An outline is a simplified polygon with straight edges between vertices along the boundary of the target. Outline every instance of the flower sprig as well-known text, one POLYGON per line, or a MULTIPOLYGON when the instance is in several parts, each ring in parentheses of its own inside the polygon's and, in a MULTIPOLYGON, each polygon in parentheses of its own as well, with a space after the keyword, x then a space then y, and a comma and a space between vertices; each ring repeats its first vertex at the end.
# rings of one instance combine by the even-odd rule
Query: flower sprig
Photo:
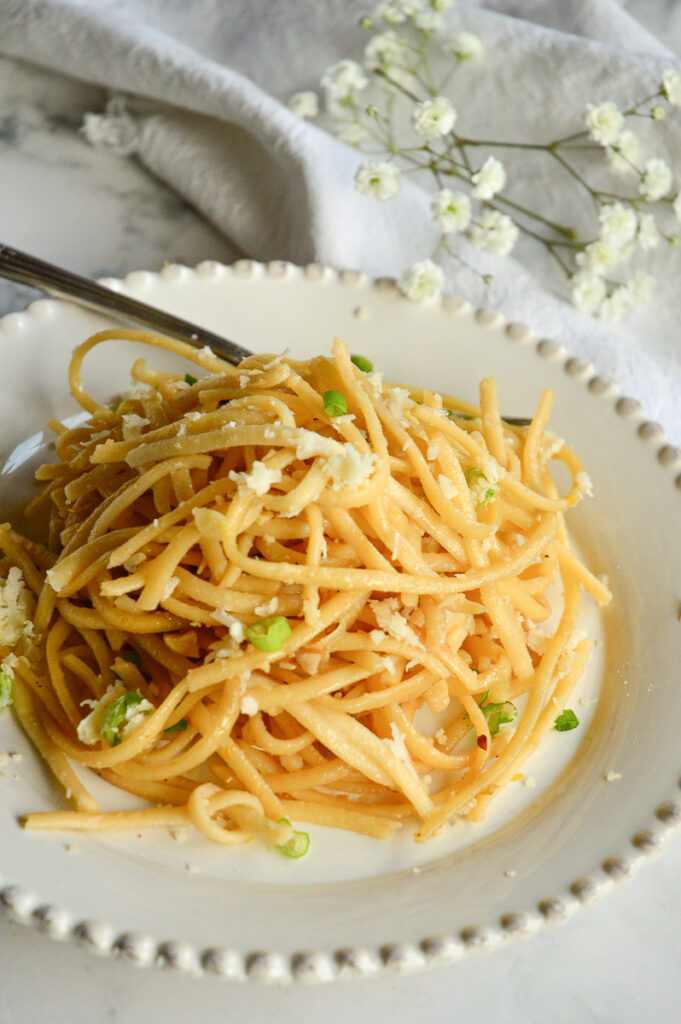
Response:
POLYGON ((380 203, 398 196, 404 175, 414 173, 435 185, 429 211, 440 236, 433 251, 404 272, 400 286, 409 299, 426 300, 438 296, 444 284, 444 273, 436 258, 449 257, 464 263, 457 240, 465 236, 477 249, 500 256, 511 253, 521 232, 543 246, 564 273, 572 302, 583 311, 613 321, 650 300, 654 279, 639 269, 625 275, 638 254, 647 254, 663 242, 674 247, 679 239, 669 224, 681 221, 681 192, 674 196, 673 170, 658 154, 643 154, 643 142, 632 126, 639 117, 653 124, 681 105, 681 70, 667 69, 654 92, 622 111, 612 100, 588 105, 570 133, 546 143, 475 138, 461 132, 454 99, 460 66, 483 58, 484 43, 470 31, 445 32, 444 12, 455 0, 384 0, 359 22, 370 35, 361 62, 344 58, 327 69, 320 80, 323 103, 313 90, 295 94, 289 104, 300 117, 320 117, 342 141, 363 149, 369 157, 356 168, 355 188, 380 203), (570 186, 588 196, 593 213, 591 234, 581 237, 576 229, 514 199, 503 153, 512 150, 538 152, 557 166, 570 186), (610 188, 602 186, 604 170, 614 179, 610 188))

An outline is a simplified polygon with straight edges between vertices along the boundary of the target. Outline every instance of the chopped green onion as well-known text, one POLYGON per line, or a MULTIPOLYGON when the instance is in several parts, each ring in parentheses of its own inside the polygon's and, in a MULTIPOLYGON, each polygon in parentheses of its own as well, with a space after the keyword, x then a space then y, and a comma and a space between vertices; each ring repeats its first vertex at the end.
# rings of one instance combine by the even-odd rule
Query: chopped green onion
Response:
POLYGON ((348 411, 347 402, 343 394, 336 391, 330 390, 323 393, 323 405, 325 413, 332 417, 346 415, 348 411))
MULTIPOLYGON (((308 833, 294 829, 292 837, 285 844, 276 844, 276 848, 283 854, 288 857, 293 859, 297 859, 305 855, 308 851, 310 843, 310 838, 308 833)), ((282 818, 278 821, 291 826, 291 822, 286 818, 282 818)))
POLYGON ((120 656, 122 659, 132 664, 139 670, 141 667, 141 657, 137 651, 133 650, 129 650, 121 653, 120 656))
POLYGON ((554 727, 557 731, 570 731, 579 725, 579 721, 575 713, 570 709, 565 709, 555 718, 554 727))
POLYGON ((474 493, 478 507, 484 505, 495 496, 498 490, 497 486, 489 481, 481 469, 477 467, 469 467, 465 473, 466 481, 469 487, 474 493))
POLYGON ((10 706, 13 702, 13 693, 12 695, 13 683, 12 676, 7 673, 3 672, 0 675, 0 710, 10 706))
POLYGON ((479 702, 479 706, 483 712, 487 721, 491 736, 496 735, 502 725, 511 723, 516 717, 517 713, 517 709, 514 704, 508 701, 499 703, 485 703, 489 694, 489 690, 485 690, 479 702))
POLYGON ((449 418, 455 418, 466 420, 472 420, 475 418, 468 414, 451 409, 449 408, 445 410, 449 418))
POLYGON ((187 719, 183 718, 164 730, 164 734, 167 735, 184 731, 187 729, 188 725, 187 719))
POLYGON ((106 710, 103 716, 100 731, 102 738, 112 747, 117 745, 122 741, 119 734, 122 725, 127 721, 127 711, 130 707, 140 703, 143 699, 140 691, 129 691, 114 701, 106 710))
POLYGON ((371 361, 364 356, 355 354, 351 356, 351 361, 361 372, 368 373, 373 371, 373 365, 371 361))
POLYGON ((274 652, 281 649, 285 640, 291 635, 292 630, 286 618, 282 616, 272 616, 263 619, 246 628, 246 635, 253 645, 258 649, 265 652, 274 652))
POLYGON ((198 379, 197 377, 192 375, 193 374, 186 373, 184 379, 187 384, 191 386, 197 383, 198 379))

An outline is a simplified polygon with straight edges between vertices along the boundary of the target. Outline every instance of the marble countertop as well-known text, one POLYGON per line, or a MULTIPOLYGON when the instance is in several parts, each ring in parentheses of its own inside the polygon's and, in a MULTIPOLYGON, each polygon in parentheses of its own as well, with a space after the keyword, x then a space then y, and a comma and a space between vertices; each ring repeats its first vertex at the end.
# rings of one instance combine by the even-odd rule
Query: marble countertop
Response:
MULTIPOLYGON (((482 1019, 505 1024, 626 1024, 677 1022, 681 908, 681 837, 675 836, 662 856, 645 866, 634 880, 561 927, 490 953, 471 956, 459 964, 414 976, 384 976, 370 981, 341 983, 338 987, 258 987, 206 978, 201 981, 158 970, 139 971, 122 962, 95 958, 74 946, 53 942, 34 931, 0 918, 0 962, 3 968, 0 1024, 31 1024, 47 1020, 77 1024, 137 1022, 258 1022, 272 1019, 335 1022, 406 1021, 416 1016, 431 1022, 477 1023, 482 1019)), ((134 268, 156 268, 166 259, 192 264, 209 257, 229 262, 240 255, 184 203, 134 163, 88 147, 76 132, 84 111, 102 106, 102 96, 93 88, 91 96, 36 69, 0 59, 0 194, 4 195, 2 240, 93 277, 122 274, 134 268)), ((681 3, 676 0, 627 0, 627 9, 681 54, 681 3)), ((0 314, 23 306, 31 296, 27 289, 0 282, 0 314)))

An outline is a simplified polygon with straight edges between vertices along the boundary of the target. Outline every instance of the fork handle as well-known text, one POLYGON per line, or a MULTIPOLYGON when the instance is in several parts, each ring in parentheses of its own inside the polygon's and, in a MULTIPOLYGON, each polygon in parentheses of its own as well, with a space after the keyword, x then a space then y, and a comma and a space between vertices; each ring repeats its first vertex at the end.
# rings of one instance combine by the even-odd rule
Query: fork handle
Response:
POLYGON ((104 312, 124 321, 132 322, 173 337, 199 349, 207 345, 218 355, 235 366, 253 353, 231 341, 204 329, 190 322, 115 291, 81 276, 29 255, 6 245, 0 244, 0 275, 21 284, 40 289, 58 298, 74 301, 79 305, 100 312, 104 312))

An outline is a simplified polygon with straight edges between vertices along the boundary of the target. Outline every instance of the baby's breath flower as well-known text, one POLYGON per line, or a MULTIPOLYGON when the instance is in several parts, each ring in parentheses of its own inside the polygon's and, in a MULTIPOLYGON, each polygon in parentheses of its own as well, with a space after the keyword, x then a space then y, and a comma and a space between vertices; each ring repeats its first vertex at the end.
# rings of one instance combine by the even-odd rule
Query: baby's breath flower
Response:
POLYGON ((443 11, 448 9, 454 6, 455 0, 431 0, 431 6, 434 10, 439 11, 443 11))
POLYGON ((588 104, 584 119, 590 137, 596 142, 604 146, 612 146, 617 142, 622 130, 624 122, 623 115, 613 101, 606 101, 598 105, 588 104))
POLYGON ((636 170, 636 165, 640 152, 640 141, 633 131, 626 129, 621 133, 613 146, 607 148, 607 160, 612 172, 622 175, 636 170))
POLYGON ((659 121, 664 119, 666 115, 665 109, 661 106, 657 105, 651 109, 651 116, 654 120, 659 121))
POLYGON ((651 158, 646 162, 639 190, 646 201, 651 202, 661 199, 671 188, 673 179, 671 169, 661 158, 651 158))
POLYGON ((302 118, 313 118, 317 116, 319 112, 319 103, 317 94, 313 91, 301 91, 292 95, 289 101, 289 107, 296 115, 302 118))
POLYGON ((402 10, 406 17, 413 18, 427 6, 427 0, 395 0, 397 6, 402 10))
POLYGON ((631 306, 633 308, 644 306, 650 302, 654 288, 654 278, 650 275, 639 273, 634 276, 627 286, 629 294, 631 306))
POLYGON ((416 263, 405 271, 400 282, 400 288, 404 295, 412 301, 427 301, 436 299, 440 295, 444 282, 444 274, 441 268, 428 258, 416 263))
POLYGON ((368 80, 361 66, 355 61, 348 59, 344 59, 326 69, 321 79, 321 83, 329 97, 338 100, 350 98, 356 93, 367 87, 368 80))
POLYGON ((417 104, 412 114, 412 125, 418 134, 431 138, 437 138, 448 134, 453 127, 457 117, 456 111, 448 98, 443 95, 423 101, 417 104))
POLYGON ((571 296, 573 304, 582 311, 591 314, 597 312, 606 296, 606 286, 601 277, 589 270, 581 270, 570 278, 571 296))
POLYGON ((674 200, 672 206, 675 215, 677 220, 681 221, 681 193, 679 193, 674 200))
POLYGON ((382 201, 393 198, 399 192, 401 183, 400 173, 394 165, 383 161, 366 161, 359 165, 355 175, 355 184, 358 191, 372 198, 382 201))
POLYGON ((388 30, 374 36, 367 45, 364 52, 364 58, 365 66, 370 70, 385 70, 394 65, 404 65, 408 61, 409 51, 404 41, 394 30, 388 30))
POLYGON ((583 250, 575 255, 577 265, 598 275, 602 275, 615 266, 622 262, 630 253, 612 241, 600 238, 585 246, 583 250))
POLYGON ((382 2, 377 5, 373 12, 373 17, 378 20, 382 20, 389 24, 399 24, 405 21, 407 16, 398 3, 386 2, 382 2))
POLYGON ((471 202, 469 196, 460 191, 454 192, 449 189, 442 189, 435 196, 431 204, 431 210, 434 220, 444 233, 463 231, 469 226, 471 217, 471 202))
POLYGON ((677 69, 668 69, 663 72, 662 79, 662 88, 670 103, 676 106, 681 106, 681 72, 677 69))
POLYGON ((630 207, 626 206, 620 202, 614 202, 601 207, 599 214, 600 230, 600 239, 620 247, 631 241, 635 236, 637 228, 637 217, 635 211, 630 207))
POLYGON ((474 186, 473 194, 477 199, 488 200, 504 188, 506 181, 506 174, 503 164, 495 157, 489 156, 485 161, 479 171, 473 174, 471 180, 474 186))
POLYGON ((360 146, 365 140, 367 136, 367 131, 363 125, 357 121, 342 121, 337 123, 336 128, 336 134, 339 140, 353 146, 360 146))
POLYGON ((455 33, 447 40, 443 44, 443 50, 455 56, 461 61, 478 58, 482 55, 484 47, 480 38, 472 33, 464 31, 460 31, 455 33))
POLYGON ((657 247, 660 241, 660 237, 655 218, 652 214, 646 214, 640 217, 638 231, 636 237, 637 243, 644 253, 657 247))
POLYGON ((440 12, 431 8, 417 12, 413 17, 413 21, 415 26, 425 32, 433 32, 441 29, 443 22, 440 12))
POLYGON ((622 286, 613 290, 602 302, 599 309, 599 316, 601 320, 612 323, 621 320, 632 308, 632 297, 628 286, 622 286))
POLYGON ((514 248, 518 235, 518 229, 509 216, 493 210, 485 210, 473 224, 470 230, 470 236, 472 241, 479 249, 499 255, 506 255, 514 248))

